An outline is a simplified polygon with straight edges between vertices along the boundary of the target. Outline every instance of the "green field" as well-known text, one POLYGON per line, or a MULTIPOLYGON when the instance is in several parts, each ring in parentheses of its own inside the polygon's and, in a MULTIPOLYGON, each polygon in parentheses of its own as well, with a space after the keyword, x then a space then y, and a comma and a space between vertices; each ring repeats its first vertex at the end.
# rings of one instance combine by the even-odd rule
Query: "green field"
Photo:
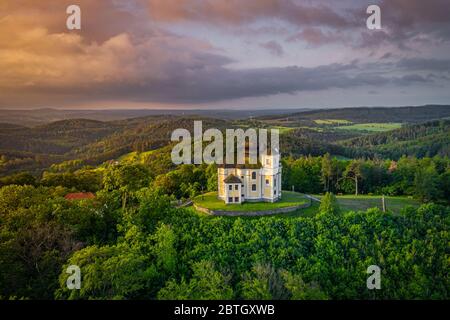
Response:
MULTIPOLYGON (((221 200, 217 198, 217 192, 212 192, 194 198, 194 203, 202 207, 213 210, 236 211, 250 211, 267 210, 304 204, 310 202, 307 198, 301 194, 284 191, 283 196, 281 201, 274 203, 269 203, 261 202, 253 203, 233 204, 227 205, 221 200)), ((356 211, 364 211, 370 208, 377 208, 382 209, 381 196, 370 196, 362 195, 358 196, 350 195, 337 196, 339 206, 343 212, 356 211)), ((386 209, 391 212, 398 214, 404 208, 410 206, 416 208, 420 206, 420 202, 416 200, 406 197, 385 197, 386 209)), ((278 217, 311 217, 318 213, 320 203, 313 201, 310 207, 297 210, 295 212, 272 215, 278 217)), ((320 199, 321 195, 314 195, 320 199)))
MULTIPOLYGON (((347 195, 343 196, 338 196, 337 199, 342 212, 357 211, 364 211, 370 208, 377 208, 382 209, 381 200, 381 196, 360 196, 356 197, 352 195, 347 195)), ((420 206, 420 202, 416 200, 405 197, 385 197, 386 209, 394 214, 398 214, 404 208, 410 206, 417 208, 420 206)), ((279 217, 312 217, 318 213, 320 204, 319 202, 313 201, 310 207, 298 210, 290 213, 273 215, 279 217)), ((314 196, 319 198, 322 196, 314 196)))
MULTIPOLYGON (((368 196, 362 195, 358 196, 350 195, 346 195, 342 196, 337 196, 338 203, 342 211, 364 211, 370 208, 377 208, 382 209, 382 205, 381 196, 368 196)), ((411 206, 416 208, 420 206, 420 202, 416 200, 405 197, 385 197, 386 208, 387 210, 395 213, 399 213, 404 207, 411 206)), ((317 196, 315 197, 319 198, 322 196, 317 196)))
POLYGON ((313 121, 319 125, 345 125, 350 124, 353 122, 343 119, 318 119, 313 121))
POLYGON ((246 202, 242 204, 232 204, 226 205, 224 201, 217 198, 217 192, 213 192, 198 196, 195 198, 193 200, 196 205, 212 210, 237 211, 256 211, 269 210, 279 208, 291 207, 293 206, 302 205, 310 201, 302 194, 285 191, 283 191, 281 200, 277 202, 273 203, 263 202, 246 202))
POLYGON ((125 154, 118 158, 118 160, 121 164, 128 163, 128 164, 135 163, 144 163, 144 159, 148 156, 155 152, 157 150, 149 150, 151 151, 141 152, 133 152, 125 154))
POLYGON ((278 129, 280 133, 281 134, 285 134, 293 131, 299 129, 303 129, 312 130, 318 132, 324 132, 324 128, 318 127, 299 126, 292 127, 278 126, 273 126, 269 128, 272 129, 278 129))
POLYGON ((296 127, 292 127, 278 126, 274 126, 269 129, 278 129, 280 134, 288 133, 296 129, 296 127))
POLYGON ((351 125, 339 126, 334 127, 334 129, 342 130, 355 131, 379 132, 381 132, 390 131, 396 129, 401 128, 402 124, 400 123, 362 123, 360 124, 355 124, 351 125))

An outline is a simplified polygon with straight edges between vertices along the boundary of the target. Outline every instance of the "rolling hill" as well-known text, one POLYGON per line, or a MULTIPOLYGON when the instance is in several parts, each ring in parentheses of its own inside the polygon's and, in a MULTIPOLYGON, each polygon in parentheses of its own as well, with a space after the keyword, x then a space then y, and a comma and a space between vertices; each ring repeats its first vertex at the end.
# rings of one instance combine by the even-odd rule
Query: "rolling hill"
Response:
POLYGON ((356 157, 366 155, 376 155, 385 158, 397 159, 403 155, 407 155, 419 157, 432 156, 438 155, 441 156, 450 156, 450 120, 442 120, 440 121, 433 121, 421 124, 407 126, 399 129, 355 138, 342 142, 342 145, 351 149, 352 156, 356 157))
POLYGON ((281 147, 285 156, 320 155, 328 152, 334 155, 348 158, 361 157, 379 157, 396 159, 403 155, 414 155, 419 157, 439 155, 449 155, 450 141, 449 120, 431 121, 424 123, 427 119, 442 119, 450 115, 450 106, 429 106, 409 108, 366 108, 307 111, 286 116, 268 116, 251 119, 228 120, 203 116, 158 115, 110 121, 103 121, 87 119, 76 119, 62 120, 32 127, 15 124, 1 124, 0 129, 0 175, 25 170, 37 173, 53 164, 68 160, 81 160, 83 164, 96 165, 109 160, 116 159, 131 152, 142 152, 164 148, 169 146, 172 131, 178 128, 193 130, 193 120, 203 120, 204 129, 246 128, 250 127, 279 128, 281 133, 281 147), (367 125, 353 129, 357 122, 379 126, 393 121, 404 124, 398 129, 392 125, 384 125, 382 132, 373 132, 365 129, 367 125))

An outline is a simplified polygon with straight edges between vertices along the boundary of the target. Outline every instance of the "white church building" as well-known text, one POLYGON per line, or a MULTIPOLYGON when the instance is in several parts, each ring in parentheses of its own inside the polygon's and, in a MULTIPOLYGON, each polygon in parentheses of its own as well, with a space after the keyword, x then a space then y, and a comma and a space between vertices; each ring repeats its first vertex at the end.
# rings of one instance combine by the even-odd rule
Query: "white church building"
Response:
POLYGON ((281 181, 282 167, 280 161, 280 153, 273 155, 261 155, 259 165, 248 165, 236 166, 224 165, 218 168, 218 195, 220 199, 224 200, 226 204, 239 204, 245 202, 257 202, 261 201, 270 202, 274 202, 280 199, 282 194, 281 189, 281 181))

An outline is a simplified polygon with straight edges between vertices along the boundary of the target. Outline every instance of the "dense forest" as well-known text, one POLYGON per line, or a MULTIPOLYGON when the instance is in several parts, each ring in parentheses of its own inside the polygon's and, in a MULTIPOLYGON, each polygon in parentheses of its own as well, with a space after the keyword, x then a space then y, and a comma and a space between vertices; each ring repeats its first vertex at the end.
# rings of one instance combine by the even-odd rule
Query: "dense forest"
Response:
POLYGON ((277 117, 272 115, 259 117, 263 119, 276 119, 285 120, 286 118, 290 121, 314 120, 319 119, 344 119, 348 121, 359 123, 368 122, 373 122, 377 123, 382 122, 393 122, 416 123, 426 122, 432 120, 446 118, 450 117, 450 110, 449 106, 443 105, 426 105, 428 106, 414 107, 396 107, 392 108, 382 107, 352 108, 311 110, 292 114, 284 115, 277 117))
POLYGON ((205 190, 213 190, 217 187, 215 165, 201 166, 187 165, 156 175, 143 163, 109 164, 99 168, 84 167, 71 172, 45 172, 40 181, 27 174, 17 174, 2 180, 3 186, 0 191, 0 266, 3 271, 0 280, 1 296, 7 298, 116 299, 297 299, 448 298, 449 281, 448 276, 449 206, 450 163, 448 159, 403 157, 393 168, 391 161, 341 160, 326 155, 322 157, 306 157, 284 160, 284 184, 303 192, 355 192, 355 176, 359 181, 359 193, 382 191, 415 196, 428 203, 419 208, 406 208, 399 214, 371 209, 366 212, 343 212, 335 202, 324 201, 313 217, 280 217, 250 218, 204 217, 190 209, 177 209, 172 205, 174 198, 193 197, 205 190), (383 267, 383 291, 370 293, 365 287, 365 268, 373 263, 383 267), (83 290, 69 291, 65 286, 67 265, 80 265, 83 275, 83 290), (93 200, 68 201, 62 196, 73 191, 91 191, 97 194, 93 200))
POLYGON ((351 153, 349 156, 355 157, 367 155, 376 155, 384 158, 397 159, 404 155, 413 155, 419 157, 433 156, 437 155, 450 157, 450 120, 440 120, 404 127, 393 131, 364 136, 355 138, 341 143, 345 146, 350 147, 351 153))
MULTIPOLYGON (((320 202, 310 208, 307 215, 301 208, 296 214, 259 217, 217 217, 199 213, 192 207, 178 207, 180 203, 217 188, 217 167, 213 165, 186 165, 174 166, 170 158, 170 132, 176 128, 192 128, 194 119, 202 119, 205 127, 238 127, 255 126, 268 128, 280 125, 278 117, 232 120, 195 117, 150 117, 105 122, 90 120, 66 120, 31 128, 9 125, 0 129, 2 135, 0 169, 0 299, 370 299, 449 299, 450 190, 449 120, 409 122, 397 129, 378 133, 337 129, 332 121, 322 121, 306 128, 291 123, 282 127, 281 145, 283 152, 283 189, 322 197, 320 202), (343 195, 355 197, 381 195, 415 199, 417 206, 404 206, 400 211, 373 209, 355 211, 342 208, 338 200, 343 195), (382 290, 367 290, 367 268, 376 264, 382 269, 382 290), (68 290, 66 268, 74 264, 81 268, 82 286, 80 290, 68 290), (94 197, 71 201, 66 195, 89 191, 94 197)), ((336 110, 336 118, 342 120, 343 114, 336 110)))
POLYGON ((313 299, 432 298, 447 299, 449 286, 448 271, 449 208, 429 203, 417 209, 407 208, 399 215, 381 212, 375 209, 364 212, 340 213, 338 208, 324 204, 314 218, 250 218, 202 217, 188 209, 176 209, 171 206, 169 198, 158 190, 133 183, 98 192, 96 199, 73 202, 66 201, 62 196, 66 191, 60 187, 8 186, 1 189, 0 265, 3 271, 0 278, 1 296, 6 297, 26 298, 95 299, 290 299, 313 299), (383 290, 372 292, 365 289, 366 267, 377 263, 383 270, 383 290), (80 266, 83 274, 82 290, 69 291, 65 285, 67 275, 64 268, 73 264, 80 266), (126 208, 122 206, 125 193, 127 198, 126 208))

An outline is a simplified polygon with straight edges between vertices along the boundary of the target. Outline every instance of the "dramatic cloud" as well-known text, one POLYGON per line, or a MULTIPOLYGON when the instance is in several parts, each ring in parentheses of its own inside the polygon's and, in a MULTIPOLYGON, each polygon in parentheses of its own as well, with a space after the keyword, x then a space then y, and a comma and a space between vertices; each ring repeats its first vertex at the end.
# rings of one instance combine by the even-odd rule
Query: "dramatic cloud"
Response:
MULTIPOLYGON (((415 0, 382 2, 385 29, 371 33, 365 27, 365 8, 362 2, 338 5, 334 1, 254 0, 239 1, 235 0, 134 0, 126 3, 114 0, 93 1, 83 0, 77 1, 82 9, 82 31, 68 31, 65 26, 66 8, 72 1, 50 0, 37 1, 23 0, 0 2, 0 107, 76 106, 82 104, 100 105, 101 101, 109 101, 189 105, 261 97, 295 96, 322 91, 318 96, 338 90, 358 90, 383 94, 383 90, 419 85, 424 91, 448 86, 450 63, 436 47, 436 43, 444 48, 448 39, 448 23, 438 5, 448 9, 448 4, 441 1, 431 1, 431 9, 415 0), (267 53, 273 55, 274 59, 267 59, 267 53), (302 59, 296 59, 295 52, 301 55, 302 59), (421 50, 426 51, 428 55, 423 57, 421 50), (338 44, 343 48, 332 47, 338 44)), ((441 95, 445 98, 448 90, 442 89, 441 95)))
POLYGON ((450 59, 435 59, 413 58, 403 59, 398 62, 397 65, 399 68, 403 68, 409 70, 418 70, 446 72, 450 72, 450 59))
POLYGON ((301 31, 287 38, 287 42, 300 41, 304 41, 309 44, 313 46, 317 46, 326 44, 331 42, 335 42, 339 39, 341 39, 340 35, 335 34, 327 33, 323 31, 319 28, 306 28, 301 31))
POLYGON ((278 56, 282 56, 284 52, 283 49, 283 48, 278 42, 274 41, 270 41, 265 43, 260 44, 261 47, 266 49, 273 55, 278 56))
POLYGON ((384 16, 388 26, 394 33, 403 35, 405 37, 414 37, 420 34, 435 35, 441 40, 450 41, 450 21, 449 17, 450 7, 450 2, 446 0, 429 0, 425 1, 415 0, 383 0, 381 4, 384 16))
POLYGON ((336 34, 332 37, 319 28, 330 28, 341 31, 351 30, 359 36, 360 46, 379 44, 381 39, 405 48, 405 41, 416 40, 426 33, 428 40, 450 41, 450 20, 447 15, 450 10, 450 0, 384 0, 343 2, 337 1, 263 0, 147 0, 151 17, 159 21, 176 23, 186 21, 217 26, 230 25, 249 25, 257 21, 271 20, 275 19, 286 22, 301 29, 298 33, 290 34, 289 39, 302 40, 314 45, 335 41, 349 40, 344 33, 336 34), (367 33, 365 29, 366 9, 370 4, 377 4, 381 7, 384 25, 384 31, 378 34, 377 38, 367 41, 368 35, 373 38, 374 33, 367 33))
POLYGON ((206 22, 214 24, 249 24, 259 19, 274 19, 285 20, 295 25, 307 26, 312 25, 318 25, 342 28, 347 27, 356 22, 334 11, 332 6, 306 4, 307 1, 275 0, 163 0, 148 0, 150 14, 152 18, 162 21, 174 22, 181 21, 189 21, 206 22))

